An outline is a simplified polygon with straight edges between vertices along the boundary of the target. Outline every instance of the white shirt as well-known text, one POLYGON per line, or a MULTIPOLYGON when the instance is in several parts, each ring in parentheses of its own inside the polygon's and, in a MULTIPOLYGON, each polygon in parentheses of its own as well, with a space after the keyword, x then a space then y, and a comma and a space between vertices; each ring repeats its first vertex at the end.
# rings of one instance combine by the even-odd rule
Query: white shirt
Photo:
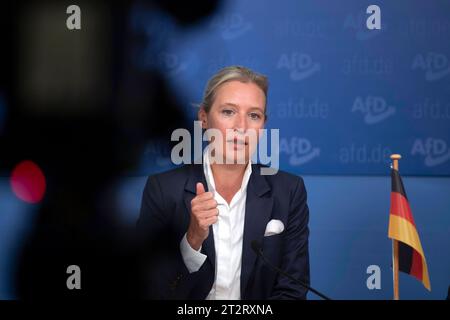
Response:
MULTIPOLYGON (((242 250, 245 216, 246 194, 248 182, 252 171, 251 166, 251 160, 247 165, 240 188, 233 197, 229 205, 225 199, 215 190, 215 183, 210 164, 207 147, 203 155, 203 166, 204 172, 208 186, 208 190, 214 194, 214 199, 219 203, 217 207, 219 211, 218 221, 212 226, 214 238, 216 259, 215 264, 215 280, 211 290, 206 299, 210 300, 221 299, 239 300, 241 298, 240 287, 240 282, 242 258, 242 250)), ((205 261, 207 256, 201 253, 201 248, 197 251, 190 246, 185 235, 180 244, 180 248, 183 260, 190 273, 198 271, 205 261)))

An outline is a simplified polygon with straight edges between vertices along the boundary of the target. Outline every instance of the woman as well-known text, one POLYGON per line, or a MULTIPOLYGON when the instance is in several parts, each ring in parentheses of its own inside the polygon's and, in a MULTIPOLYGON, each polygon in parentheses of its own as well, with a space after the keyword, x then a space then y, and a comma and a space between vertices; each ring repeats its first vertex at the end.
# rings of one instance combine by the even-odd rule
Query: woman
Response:
POLYGON ((263 253, 272 263, 309 285, 308 225, 309 213, 305 188, 302 178, 280 171, 275 175, 261 175, 261 165, 251 163, 251 156, 256 149, 258 140, 250 139, 252 132, 258 137, 266 122, 267 78, 245 67, 231 66, 221 70, 208 81, 198 115, 204 129, 214 129, 220 133, 206 149, 203 156, 203 165, 186 165, 176 169, 149 177, 144 191, 138 228, 150 244, 146 249, 149 261, 144 270, 148 276, 148 293, 151 298, 200 299, 306 299, 306 289, 266 267, 252 249, 251 243, 255 240, 262 244, 263 253))

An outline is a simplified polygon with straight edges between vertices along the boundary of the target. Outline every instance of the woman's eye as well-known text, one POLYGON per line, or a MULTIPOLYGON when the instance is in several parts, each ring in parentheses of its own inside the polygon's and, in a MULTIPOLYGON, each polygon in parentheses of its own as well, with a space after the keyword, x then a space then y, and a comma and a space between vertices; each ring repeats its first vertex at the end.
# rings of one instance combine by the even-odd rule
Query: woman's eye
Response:
POLYGON ((259 114, 257 113, 251 113, 249 114, 251 119, 254 120, 259 120, 263 117, 259 114))
POLYGON ((227 116, 231 116, 234 112, 233 110, 228 109, 224 109, 223 108, 222 113, 227 116))

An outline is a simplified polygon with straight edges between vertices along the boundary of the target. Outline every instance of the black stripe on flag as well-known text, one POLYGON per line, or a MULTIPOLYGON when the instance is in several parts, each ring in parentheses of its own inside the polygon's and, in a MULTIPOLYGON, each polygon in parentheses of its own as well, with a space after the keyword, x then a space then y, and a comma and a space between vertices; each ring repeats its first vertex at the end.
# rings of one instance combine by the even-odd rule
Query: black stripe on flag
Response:
POLYGON ((392 192, 397 192, 404 196, 407 200, 407 197, 403 184, 402 180, 398 171, 399 170, 392 169, 391 172, 391 186, 392 192))
POLYGON ((410 274, 412 266, 413 258, 413 248, 412 248, 408 245, 402 242, 398 241, 399 265, 399 270, 405 273, 410 274))

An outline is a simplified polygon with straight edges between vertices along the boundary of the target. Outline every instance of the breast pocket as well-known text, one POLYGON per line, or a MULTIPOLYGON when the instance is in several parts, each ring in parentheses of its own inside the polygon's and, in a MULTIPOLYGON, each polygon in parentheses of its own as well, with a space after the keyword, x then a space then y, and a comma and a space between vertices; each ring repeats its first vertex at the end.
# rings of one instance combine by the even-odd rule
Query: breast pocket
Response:
MULTIPOLYGON (((269 236, 264 237, 262 244, 262 249, 265 257, 273 265, 280 267, 283 255, 284 247, 283 249, 284 237, 284 233, 275 235, 269 236)), ((267 265, 263 267, 269 269, 272 274, 273 271, 267 265)))
POLYGON ((283 243, 284 233, 280 233, 280 234, 269 236, 265 236, 263 239, 263 244, 262 242, 263 249, 264 251, 269 250, 279 250, 281 251, 283 243))

